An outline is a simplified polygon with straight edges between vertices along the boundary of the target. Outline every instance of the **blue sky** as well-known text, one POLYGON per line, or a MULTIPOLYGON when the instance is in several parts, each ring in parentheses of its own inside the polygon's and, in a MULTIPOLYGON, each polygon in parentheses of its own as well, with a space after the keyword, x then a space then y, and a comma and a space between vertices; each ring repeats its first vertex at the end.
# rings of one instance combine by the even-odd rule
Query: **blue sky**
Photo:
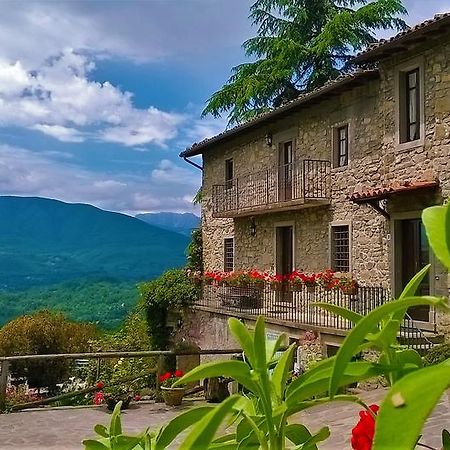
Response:
MULTIPOLYGON (((0 2, 0 163, 0 195, 37 195, 73 202, 86 202, 105 209, 134 214, 151 211, 197 211, 190 201, 200 185, 200 173, 178 158, 179 152, 192 143, 220 132, 225 126, 226 120, 200 119, 200 113, 208 97, 226 81, 233 66, 245 60, 240 44, 254 33, 247 16, 251 0, 184 0, 112 1, 0 2)), ((413 24, 450 9, 450 0, 404 0, 409 12, 407 23, 413 24)))

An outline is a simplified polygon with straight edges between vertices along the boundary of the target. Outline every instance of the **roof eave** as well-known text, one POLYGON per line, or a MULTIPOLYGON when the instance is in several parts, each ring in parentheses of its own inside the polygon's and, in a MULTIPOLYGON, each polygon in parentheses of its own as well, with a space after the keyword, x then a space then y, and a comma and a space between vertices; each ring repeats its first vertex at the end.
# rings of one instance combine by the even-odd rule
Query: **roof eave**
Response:
POLYGON ((347 77, 328 84, 319 89, 308 94, 303 95, 302 97, 265 114, 241 125, 209 139, 202 143, 197 144, 181 152, 179 156, 183 158, 200 155, 212 146, 220 142, 221 143, 233 138, 247 130, 261 125, 267 122, 271 122, 274 118, 278 118, 311 101, 338 90, 343 87, 355 85, 362 79, 374 79, 379 77, 378 68, 352 74, 347 77))

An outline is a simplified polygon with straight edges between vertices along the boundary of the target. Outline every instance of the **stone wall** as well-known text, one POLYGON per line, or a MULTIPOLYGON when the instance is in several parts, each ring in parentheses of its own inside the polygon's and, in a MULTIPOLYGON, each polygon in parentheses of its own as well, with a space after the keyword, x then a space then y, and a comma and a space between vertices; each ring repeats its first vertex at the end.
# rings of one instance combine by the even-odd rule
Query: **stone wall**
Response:
MULTIPOLYGON (((274 226, 278 223, 293 222, 295 231, 295 265, 301 269, 313 271, 329 266, 329 226, 337 222, 350 224, 351 233, 351 268, 356 277, 365 284, 392 286, 394 257, 393 253, 392 222, 377 213, 368 206, 351 203, 346 197, 353 192, 401 181, 437 178, 441 187, 437 193, 411 194, 389 200, 387 209, 393 218, 405 212, 420 210, 427 206, 440 203, 450 195, 450 35, 445 39, 419 47, 413 52, 405 52, 401 58, 391 58, 381 63, 379 80, 368 81, 363 85, 304 108, 286 118, 251 130, 218 145, 204 154, 204 190, 203 221, 205 266, 209 269, 223 269, 223 238, 229 236, 235 237, 235 268, 274 269, 274 226), (249 218, 212 219, 212 186, 224 182, 224 160, 233 157, 235 176, 275 167, 278 163, 277 142, 294 137, 295 158, 331 159, 333 126, 349 122, 350 146, 350 161, 348 167, 331 169, 331 205, 327 207, 310 208, 287 212, 274 212, 255 217, 257 236, 251 236, 249 230, 249 218), (424 141, 414 146, 398 145, 397 140, 397 69, 419 55, 424 69, 424 104, 425 132, 424 141), (268 131, 274 135, 273 148, 266 147, 264 137, 268 131)), ((449 283, 448 274, 433 260, 433 285, 435 293, 448 293, 449 283)))

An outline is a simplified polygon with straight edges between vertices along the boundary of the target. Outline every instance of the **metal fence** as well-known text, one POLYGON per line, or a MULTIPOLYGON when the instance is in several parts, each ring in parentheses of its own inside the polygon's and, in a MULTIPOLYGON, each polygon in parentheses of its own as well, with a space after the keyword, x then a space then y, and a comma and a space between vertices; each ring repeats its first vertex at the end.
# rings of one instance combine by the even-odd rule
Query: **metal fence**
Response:
POLYGON ((303 286, 298 290, 294 291, 284 290, 272 290, 269 285, 240 287, 228 286, 206 285, 203 289, 203 295, 198 299, 197 305, 225 311, 257 316, 262 314, 266 317, 280 320, 294 324, 311 325, 337 329, 348 330, 352 325, 349 321, 333 313, 313 305, 314 302, 324 302, 335 305, 348 308, 363 315, 391 299, 389 291, 382 287, 359 287, 355 293, 348 295, 339 290, 327 290, 317 286, 312 289, 303 286))
POLYGON ((330 162, 325 160, 300 160, 295 162, 242 176, 228 181, 227 184, 213 185, 213 212, 216 216, 225 213, 231 213, 254 208, 297 200, 320 199, 328 199, 330 195, 330 162))

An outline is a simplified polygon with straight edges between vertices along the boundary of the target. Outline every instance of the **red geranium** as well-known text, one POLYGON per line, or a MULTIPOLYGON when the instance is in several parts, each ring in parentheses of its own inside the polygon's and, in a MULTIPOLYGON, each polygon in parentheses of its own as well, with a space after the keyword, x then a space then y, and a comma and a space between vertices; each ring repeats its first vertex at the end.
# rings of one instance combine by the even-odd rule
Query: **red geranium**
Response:
POLYGON ((375 428, 375 420, 374 415, 376 415, 379 409, 378 405, 373 404, 369 406, 370 411, 364 410, 359 413, 360 419, 356 426, 352 430, 352 434, 351 441, 352 449, 357 450, 371 450, 374 436, 375 428))
POLYGON ((98 381, 96 384, 96 388, 99 389, 103 389, 104 387, 104 383, 102 381, 98 381))
POLYGON ((100 391, 99 391, 95 393, 93 399, 93 403, 96 405, 100 405, 104 400, 104 396, 102 392, 100 391))
POLYGON ((174 374, 176 378, 177 377, 182 377, 183 375, 183 371, 181 370, 176 370, 174 374))
POLYGON ((169 372, 167 372, 159 377, 160 383, 161 383, 170 378, 171 377, 171 373, 169 372))

